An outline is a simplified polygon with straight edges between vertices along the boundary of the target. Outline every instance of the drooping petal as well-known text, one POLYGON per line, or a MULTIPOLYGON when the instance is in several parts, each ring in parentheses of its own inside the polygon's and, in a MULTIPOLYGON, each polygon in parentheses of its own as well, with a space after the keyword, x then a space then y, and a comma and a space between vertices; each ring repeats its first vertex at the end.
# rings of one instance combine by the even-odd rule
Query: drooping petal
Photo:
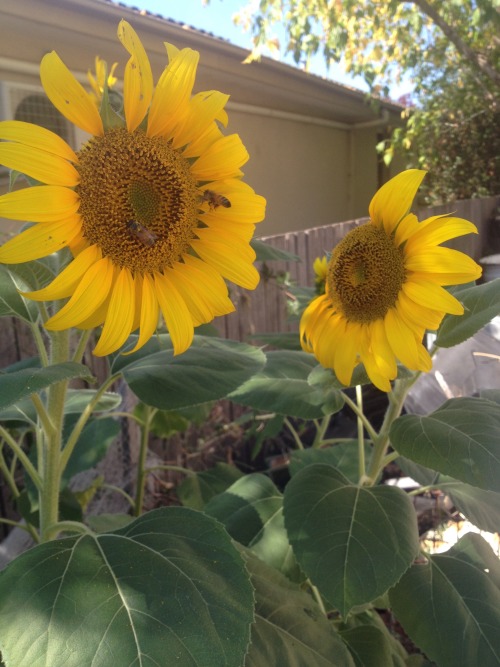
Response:
POLYGON ((73 216, 78 210, 80 203, 78 193, 66 187, 51 185, 43 185, 10 192, 0 197, 0 216, 14 220, 37 222, 45 222, 54 221, 73 216))
POLYGON ((460 315, 464 314, 464 309, 462 305, 456 298, 443 288, 432 282, 417 278, 411 278, 404 283, 403 287, 403 291, 410 299, 424 307, 451 314, 460 315))
POLYGON ((25 146, 30 146, 73 162, 77 162, 78 158, 69 145, 58 135, 43 127, 28 122, 13 120, 0 122, 0 139, 16 142, 25 146))
POLYGON ((102 258, 91 266, 81 280, 68 302, 52 317, 47 321, 45 326, 49 330, 61 330, 77 326, 92 316, 99 308, 103 302, 107 299, 111 289, 114 273, 114 267, 112 261, 107 258, 102 258))
POLYGON ((399 315, 406 321, 409 326, 415 330, 427 329, 433 331, 437 330, 444 316, 444 312, 442 312, 425 307, 412 300, 405 292, 404 286, 398 296, 396 307, 399 315))
POLYGON ((253 265, 248 263, 236 254, 232 254, 231 246, 221 242, 208 240, 199 241, 195 239, 190 244, 193 249, 199 256, 223 275, 227 279, 247 289, 255 289, 259 281, 259 273, 253 265))
POLYGON ((51 153, 45 152, 35 148, 10 142, 0 142, 0 163, 10 169, 18 171, 41 182, 51 185, 74 187, 79 183, 79 174, 71 163, 51 153))
POLYGON ((191 167, 191 172, 195 178, 201 181, 209 181, 233 177, 239 175, 239 168, 247 162, 249 156, 247 151, 238 135, 235 134, 223 137, 209 147, 195 162, 191 167))
POLYGON ((134 280, 129 269, 125 267, 120 270, 112 288, 111 296, 101 335, 97 344, 92 353, 97 356, 103 356, 111 353, 119 349, 130 335, 134 319, 135 309, 135 289, 134 280))
POLYGON ((97 108, 86 91, 60 59, 56 52, 52 51, 43 57, 40 68, 40 76, 43 87, 49 99, 60 112, 71 122, 91 135, 102 136, 104 132, 102 121, 97 108))
POLYGON ((96 245, 90 245, 73 259, 73 261, 58 275, 54 279, 51 283, 44 288, 36 291, 23 293, 24 295, 36 301, 51 300, 55 300, 69 297, 75 290, 82 277, 90 268, 93 264, 102 258, 102 254, 100 248, 96 245))
POLYGON ((385 330, 388 342, 395 355, 405 366, 411 370, 419 370, 419 354, 414 331, 399 317, 395 308, 390 308, 386 314, 384 321, 385 330))
POLYGON ((34 225, 8 241, 0 249, 0 262, 16 264, 30 261, 44 257, 65 248, 80 229, 80 222, 76 216, 68 220, 60 220, 34 225))
MULTIPOLYGON (((370 351, 379 370, 388 380, 396 379, 397 371, 397 366, 395 357, 387 338, 383 319, 380 318, 372 322, 370 329, 370 351)), ((364 362, 366 368, 366 359, 364 362)))
POLYGON ((160 136, 171 136, 173 130, 180 121, 186 109, 194 85, 199 57, 199 53, 190 49, 184 49, 172 58, 159 79, 153 97, 148 117, 148 128, 147 133, 149 137, 160 136))
POLYGON ((168 330, 171 337, 174 350, 174 355, 180 354, 186 350, 191 344, 194 334, 193 322, 188 309, 185 303, 169 278, 163 274, 155 273, 154 278, 154 285, 157 299, 168 330))
POLYGON ((379 189, 372 199, 369 206, 369 214, 372 222, 376 225, 384 228, 387 234, 391 234, 397 225, 409 211, 414 198, 426 172, 422 170, 413 169, 409 169, 392 178, 379 189))
POLYGON ((180 296, 186 305, 188 309, 195 327, 211 321, 214 315, 210 305, 204 300, 202 295, 195 284, 189 280, 189 276, 186 265, 178 262, 175 263, 170 271, 165 271, 165 275, 170 279, 175 281, 175 286, 180 296))
POLYGON ((196 230, 196 234, 202 243, 209 243, 216 239, 217 243, 227 245, 230 249, 228 252, 234 255, 240 261, 252 263, 257 258, 254 250, 238 231, 238 227, 234 228, 230 231, 222 225, 218 228, 217 234, 213 233, 210 228, 201 228, 196 230))
POLYGON ((213 268, 203 261, 191 255, 184 255, 183 259, 188 271, 188 276, 194 285, 193 289, 200 291, 203 297, 210 305, 213 311, 213 316, 221 316, 232 312, 236 309, 229 297, 227 285, 221 275, 213 268))
POLYGON ((153 92, 153 78, 150 63, 145 50, 137 34, 127 21, 121 20, 118 29, 118 38, 131 56, 125 68, 124 83, 124 109, 128 132, 132 133, 140 124, 144 118, 150 105, 153 92))
POLYGON ((153 281, 149 274, 143 274, 142 284, 139 333, 139 337, 136 344, 131 350, 124 354, 132 354, 144 346, 149 340, 157 329, 159 314, 159 306, 153 281))
POLYGON ((362 339, 365 334, 363 325, 356 323, 344 322, 345 329, 344 333, 338 343, 339 348, 336 352, 335 357, 334 371, 338 379, 346 386, 350 385, 354 368, 357 364, 357 356, 363 345, 362 339))

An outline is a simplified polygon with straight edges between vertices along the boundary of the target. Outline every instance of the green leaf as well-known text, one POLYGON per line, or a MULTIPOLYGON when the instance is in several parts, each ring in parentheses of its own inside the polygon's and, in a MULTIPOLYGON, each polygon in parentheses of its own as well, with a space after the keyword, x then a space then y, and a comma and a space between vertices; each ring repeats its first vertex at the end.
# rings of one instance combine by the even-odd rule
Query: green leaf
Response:
MULTIPOLYGON (((353 483, 357 483, 359 479, 359 466, 358 445, 357 440, 350 440, 322 449, 306 449, 292 452, 289 470, 292 476, 296 475, 300 470, 308 465, 316 463, 322 463, 330 465, 334 467, 353 483)), ((371 451, 371 447, 365 443, 365 458, 367 461, 371 451)))
POLYGON ((173 507, 154 510, 113 533, 74 537, 42 544, 21 555, 0 574, 0 647, 6 667, 75 667, 83 665, 102 667, 133 665, 181 665, 185 667, 241 667, 248 645, 253 614, 253 591, 242 558, 221 525, 209 517, 189 509, 173 507))
MULTIPOLYGON (((25 398, 18 401, 13 405, 5 409, 0 411, 0 421, 17 421, 21 420, 31 422, 36 421, 36 411, 31 399, 25 398)), ((65 415, 76 414, 80 415, 98 391, 90 389, 68 389, 64 409, 65 415)), ((118 394, 114 392, 105 392, 99 399, 93 412, 107 412, 115 409, 122 403, 122 397, 118 394)))
POLYGON ((262 368, 265 362, 265 354, 257 348, 243 343, 211 337, 195 336, 191 347, 181 355, 174 356, 170 336, 161 335, 151 341, 138 352, 128 356, 117 356, 113 362, 113 372, 121 371, 131 390, 147 405, 167 410, 174 410, 224 398, 262 368))
POLYGON ((86 518, 86 522, 93 531, 97 533, 104 533, 119 529, 130 524, 134 519, 129 515, 118 513, 103 513, 105 514, 94 515, 90 515, 86 518))
POLYGON ((256 409, 306 419, 316 419, 341 409, 344 402, 341 392, 332 387, 325 391, 321 388, 315 388, 308 383, 308 378, 313 368, 317 366, 317 362, 312 355, 302 352, 281 350, 267 352, 267 360, 265 368, 228 396, 233 401, 256 409))
POLYGON ((27 322, 31 323, 36 322, 39 315, 39 308, 36 302, 25 298, 18 291, 29 291, 31 288, 20 276, 12 271, 6 265, 0 265, 0 317, 9 316, 15 316, 27 322))
POLYGON ((405 415, 397 419, 393 424, 390 432, 391 444, 400 454, 422 465, 448 475, 479 488, 496 492, 500 491, 500 440, 498 436, 500 429, 500 405, 484 399, 476 398, 459 398, 448 400, 436 411, 426 416, 405 415))
POLYGON ((326 619, 312 597, 275 570, 250 554, 244 553, 256 597, 255 622, 252 628, 251 645, 244 666, 251 667, 354 667, 354 663, 348 651, 331 623, 326 619))
POLYGON ((243 477, 234 483, 223 493, 213 498, 205 507, 205 512, 217 519, 225 526, 231 537, 249 548, 266 563, 296 581, 302 578, 291 548, 284 525, 282 508, 283 504, 283 497, 270 479, 263 474, 255 473, 243 477))
POLYGON ((372 625, 360 625, 360 626, 340 632, 341 637, 348 647, 354 659, 356 667, 392 667, 399 666, 404 667, 404 662, 401 656, 393 654, 392 643, 387 633, 372 625))
POLYGON ((258 239, 252 239, 250 243, 256 254, 256 261, 271 261, 275 260, 290 261, 301 261, 300 257, 283 249, 276 248, 258 239))
POLYGON ((219 462, 209 469, 195 474, 188 475, 176 488, 176 492, 183 505, 195 509, 201 510, 211 498, 223 492, 243 475, 235 466, 219 462))
POLYGON ((282 332, 278 333, 257 333, 249 337, 248 340, 271 346, 271 347, 283 350, 291 350, 300 351, 301 349, 300 340, 297 332, 282 332))
POLYGON ((447 494, 458 511, 475 526, 482 530, 493 532, 498 532, 500 527, 500 493, 486 491, 462 482, 446 475, 442 475, 402 457, 397 459, 397 464, 412 478, 424 486, 431 485, 441 489, 443 493, 447 494))
POLYGON ((500 664, 500 592, 499 588, 500 564, 490 548, 479 535, 467 534, 455 546, 445 553, 429 557, 428 564, 415 564, 390 592, 391 605, 396 616, 412 640, 433 660, 441 667, 456 667, 460 665, 480 665, 484 667, 495 667, 500 664))
POLYGON ((500 278, 492 281, 460 291, 456 296, 464 304, 465 312, 463 316, 447 315, 444 319, 437 335, 436 344, 441 347, 452 347, 470 338, 495 317, 500 314, 500 278))
POLYGON ((86 366, 73 362, 63 362, 65 363, 56 364, 43 368, 29 368, 7 373, 0 373, 0 409, 3 409, 14 404, 19 400, 34 393, 38 393, 42 390, 55 383, 65 380, 80 378, 88 381, 92 381, 93 377, 90 371, 86 366))
POLYGON ((345 616, 352 607, 372 601, 397 582, 416 556, 419 547, 416 517, 411 501, 403 491, 394 487, 360 487, 353 484, 331 465, 313 464, 298 472, 286 487, 284 504, 285 524, 298 563, 325 597, 345 616))

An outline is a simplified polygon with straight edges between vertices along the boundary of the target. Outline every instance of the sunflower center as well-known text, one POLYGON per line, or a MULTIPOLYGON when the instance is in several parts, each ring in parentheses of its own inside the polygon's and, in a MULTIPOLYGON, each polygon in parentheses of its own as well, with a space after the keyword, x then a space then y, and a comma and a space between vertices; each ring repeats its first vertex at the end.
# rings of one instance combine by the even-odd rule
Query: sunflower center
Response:
POLYGON ((198 223, 199 194, 187 160, 162 139, 148 137, 140 130, 131 134, 125 129, 112 129, 100 137, 92 137, 78 153, 79 160, 80 184, 76 187, 80 198, 83 236, 91 243, 99 245, 104 256, 109 257, 117 266, 129 268, 133 273, 160 271, 181 258, 188 250, 198 223))
POLYGON ((399 293, 405 281, 404 255, 401 249, 395 246, 393 239, 382 230, 369 223, 352 230, 334 249, 329 265, 327 280, 328 294, 336 310, 344 315, 346 319, 360 323, 368 323, 384 317, 388 310, 395 305, 399 293))

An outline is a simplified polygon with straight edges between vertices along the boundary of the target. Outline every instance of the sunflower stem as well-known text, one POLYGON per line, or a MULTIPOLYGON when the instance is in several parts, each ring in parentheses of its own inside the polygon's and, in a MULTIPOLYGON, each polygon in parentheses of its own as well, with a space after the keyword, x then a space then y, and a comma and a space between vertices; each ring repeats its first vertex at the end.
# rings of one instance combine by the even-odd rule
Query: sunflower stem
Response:
POLYGON ((407 394, 414 381, 413 377, 403 380, 397 380, 392 391, 389 395, 389 404, 385 414, 383 424, 377 437, 374 441, 374 445, 367 475, 373 485, 385 465, 385 459, 388 447, 390 446, 389 433, 392 424, 400 414, 407 394))
POLYGON ((330 423, 330 414, 321 419, 321 422, 317 425, 317 429, 315 437, 311 448, 320 448, 323 444, 324 440, 324 436, 327 430, 330 423))
POLYGON ((2 437, 5 443, 10 447, 21 463, 25 471, 30 478, 37 489, 41 490, 41 478, 38 472, 20 445, 3 426, 0 426, 0 437, 2 437))
MULTIPOLYGON (((40 535, 42 543, 50 540, 58 531, 59 500, 61 477, 61 456, 64 409, 68 385, 68 381, 64 380, 51 385, 48 390, 47 407, 48 420, 42 423, 42 434, 40 452, 40 458, 38 465, 42 481, 39 497, 40 527, 40 535)), ((51 332, 50 364, 55 364, 69 360, 69 331, 51 332)))
POLYGON ((134 506, 134 512, 135 516, 140 516, 144 502, 145 486, 146 477, 148 473, 146 469, 146 463, 151 422, 157 410, 149 406, 145 406, 145 411, 141 436, 139 456, 137 467, 136 496, 134 506))
POLYGON ((291 433, 294 440, 299 450, 303 450, 304 446, 297 431, 296 430, 293 425, 287 417, 284 418, 284 423, 287 427, 291 433))
POLYGON ((358 448, 358 465, 359 479, 362 480, 365 478, 365 453, 364 430, 364 424, 361 415, 363 415, 363 404, 362 389, 361 385, 356 385, 356 402, 359 411, 357 415, 358 448))

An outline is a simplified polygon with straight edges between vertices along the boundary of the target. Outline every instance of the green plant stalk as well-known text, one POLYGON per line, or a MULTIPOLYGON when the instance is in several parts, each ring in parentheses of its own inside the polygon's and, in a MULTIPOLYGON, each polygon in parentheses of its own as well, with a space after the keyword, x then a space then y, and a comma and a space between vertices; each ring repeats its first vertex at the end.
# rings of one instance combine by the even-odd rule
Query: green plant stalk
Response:
POLYGON ((348 395, 344 393, 343 396, 345 402, 362 422, 371 440, 374 441, 378 438, 378 434, 364 414, 359 408, 356 402, 353 401, 348 395))
POLYGON ((386 411, 381 429, 377 437, 373 440, 374 445, 369 468, 367 474, 373 485, 384 467, 387 450, 390 444, 389 433, 392 424, 401 413, 405 399, 409 390, 415 381, 414 377, 402 380, 397 380, 394 385, 393 391, 389 394, 389 405, 386 411))
POLYGON ((316 426, 316 432, 314 440, 312 444, 312 448, 317 448, 321 447, 323 443, 323 439, 326 432, 330 423, 330 414, 321 419, 319 426, 315 420, 316 426))
POLYGON ((298 450, 303 450, 304 446, 301 440, 299 435, 293 425, 287 417, 284 418, 284 423, 290 431, 297 446, 298 450))
POLYGON ((365 479, 365 453, 364 430, 364 424, 361 416, 363 414, 363 407, 362 388, 360 385, 356 385, 356 399, 359 412, 357 416, 358 446, 358 472, 360 481, 365 479))
MULTIPOLYGON (((42 543, 48 541, 59 532, 57 526, 59 512, 59 505, 61 474, 61 454, 64 407, 67 393, 68 381, 64 380, 50 386, 48 392, 47 411, 51 424, 45 424, 42 432, 41 449, 41 459, 39 463, 39 470, 42 480, 42 485, 39 493, 40 537, 42 543)), ((51 332, 51 365, 69 360, 69 330, 57 332, 51 332)))
POLYGON ((144 502, 145 484, 147 474, 146 465, 150 429, 150 425, 156 411, 156 409, 146 405, 145 416, 141 436, 140 447, 137 470, 136 493, 134 508, 134 512, 135 516, 140 516, 144 502))
POLYGON ((196 471, 186 468, 182 466, 165 464, 161 464, 163 465, 158 465, 146 468, 145 467, 145 472, 149 473, 157 470, 161 470, 177 472, 182 473, 187 475, 196 476, 196 471))

